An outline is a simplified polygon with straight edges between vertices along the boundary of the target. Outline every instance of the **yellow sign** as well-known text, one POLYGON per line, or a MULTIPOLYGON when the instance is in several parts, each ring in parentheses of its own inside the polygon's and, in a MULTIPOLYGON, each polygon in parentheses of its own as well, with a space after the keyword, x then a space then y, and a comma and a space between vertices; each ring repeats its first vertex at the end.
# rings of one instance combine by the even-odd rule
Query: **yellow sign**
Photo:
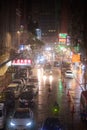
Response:
POLYGON ((59 42, 66 43, 66 38, 59 38, 59 42))
POLYGON ((73 54, 72 57, 72 61, 73 63, 78 62, 80 62, 80 54, 73 54))

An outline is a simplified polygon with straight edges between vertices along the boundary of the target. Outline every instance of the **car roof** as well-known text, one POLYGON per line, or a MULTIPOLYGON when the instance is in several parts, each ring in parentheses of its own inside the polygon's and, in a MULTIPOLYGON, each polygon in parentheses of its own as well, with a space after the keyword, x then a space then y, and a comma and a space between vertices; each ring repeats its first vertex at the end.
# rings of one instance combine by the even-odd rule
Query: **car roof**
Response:
POLYGON ((43 123, 43 126, 41 127, 46 128, 49 130, 54 130, 57 125, 59 129, 63 127, 62 126, 59 119, 57 118, 59 117, 48 117, 48 119, 47 117, 43 123))
POLYGON ((72 72, 72 70, 68 70, 65 72, 72 72))
POLYGON ((48 130, 52 130, 54 129, 54 128, 56 125, 59 126, 60 129, 62 127, 60 121, 57 117, 49 117, 47 118, 46 118, 43 124, 43 128, 48 128, 48 130), (52 129, 52 128, 53 128, 53 129, 52 129))
POLYGON ((27 83, 26 86, 35 86, 35 85, 31 83, 27 83))
POLYGON ((58 121, 60 120, 56 117, 48 117, 48 119, 47 117, 45 121, 58 121))
POLYGON ((16 83, 12 83, 7 86, 8 87, 16 87, 20 84, 16 83))
POLYGON ((31 110, 28 108, 16 108, 16 111, 23 112, 29 112, 31 110))

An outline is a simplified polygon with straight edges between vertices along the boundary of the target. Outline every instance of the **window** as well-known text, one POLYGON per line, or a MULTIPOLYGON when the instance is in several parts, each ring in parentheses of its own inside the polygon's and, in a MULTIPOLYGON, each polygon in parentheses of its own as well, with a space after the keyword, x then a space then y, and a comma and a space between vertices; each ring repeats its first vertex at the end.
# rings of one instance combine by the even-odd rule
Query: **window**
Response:
POLYGON ((2 110, 0 110, 0 117, 2 117, 2 110))
POLYGON ((30 118, 30 114, 29 111, 16 111, 14 115, 14 118, 30 118))

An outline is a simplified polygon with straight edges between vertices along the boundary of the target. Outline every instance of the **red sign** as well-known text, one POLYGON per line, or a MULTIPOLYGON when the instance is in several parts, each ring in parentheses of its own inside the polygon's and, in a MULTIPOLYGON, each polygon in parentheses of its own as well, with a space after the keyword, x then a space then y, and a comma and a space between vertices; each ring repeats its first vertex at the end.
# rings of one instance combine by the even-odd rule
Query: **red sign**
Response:
POLYGON ((13 60, 11 64, 14 65, 28 65, 26 66, 31 65, 31 63, 32 63, 30 59, 16 59, 14 60, 13 60))

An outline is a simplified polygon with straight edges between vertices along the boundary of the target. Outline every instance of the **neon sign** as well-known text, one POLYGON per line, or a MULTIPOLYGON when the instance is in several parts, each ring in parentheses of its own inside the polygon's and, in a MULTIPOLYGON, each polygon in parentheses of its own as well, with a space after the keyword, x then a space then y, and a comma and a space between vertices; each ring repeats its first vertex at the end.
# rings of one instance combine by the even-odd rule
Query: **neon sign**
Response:
POLYGON ((26 66, 31 65, 32 61, 29 59, 16 59, 12 61, 11 65, 28 65, 26 66))

